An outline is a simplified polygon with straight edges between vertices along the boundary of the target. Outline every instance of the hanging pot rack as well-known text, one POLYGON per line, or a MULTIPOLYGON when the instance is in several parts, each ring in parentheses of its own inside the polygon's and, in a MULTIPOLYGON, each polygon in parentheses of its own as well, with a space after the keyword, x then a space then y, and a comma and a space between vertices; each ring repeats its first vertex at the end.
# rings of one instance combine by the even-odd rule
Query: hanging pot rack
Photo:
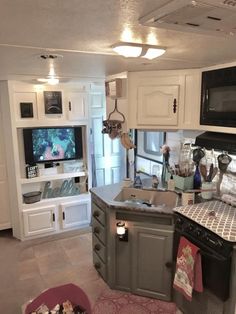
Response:
POLYGON ((117 99, 115 99, 115 105, 113 111, 109 113, 107 121, 108 119, 108 121, 112 119, 111 118, 112 114, 116 113, 116 112, 120 115, 122 116, 122 121, 118 120, 120 123, 124 123, 125 122, 125 118, 124 114, 119 111, 117 107, 117 99))
POLYGON ((110 135, 108 136, 112 139, 119 137, 122 132, 122 125, 125 121, 125 116, 118 110, 117 105, 117 99, 115 99, 115 105, 113 111, 110 112, 108 116, 108 119, 103 121, 103 126, 102 133, 105 133, 110 135), (122 118, 122 120, 112 120, 111 117, 114 113, 118 113, 122 118))

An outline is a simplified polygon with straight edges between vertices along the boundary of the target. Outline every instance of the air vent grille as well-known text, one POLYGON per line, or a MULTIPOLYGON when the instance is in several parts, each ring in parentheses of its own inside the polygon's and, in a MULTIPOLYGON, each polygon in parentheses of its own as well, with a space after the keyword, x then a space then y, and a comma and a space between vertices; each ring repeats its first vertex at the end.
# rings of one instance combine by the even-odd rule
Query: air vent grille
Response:
POLYGON ((225 0, 221 3, 228 6, 236 7, 236 0, 225 0))
POLYGON ((232 35, 235 33, 236 25, 236 0, 225 0, 217 5, 200 1, 181 0, 172 0, 165 5, 148 14, 140 19, 141 24, 153 27, 171 29, 179 31, 196 32, 203 34, 222 36, 225 35, 232 35))

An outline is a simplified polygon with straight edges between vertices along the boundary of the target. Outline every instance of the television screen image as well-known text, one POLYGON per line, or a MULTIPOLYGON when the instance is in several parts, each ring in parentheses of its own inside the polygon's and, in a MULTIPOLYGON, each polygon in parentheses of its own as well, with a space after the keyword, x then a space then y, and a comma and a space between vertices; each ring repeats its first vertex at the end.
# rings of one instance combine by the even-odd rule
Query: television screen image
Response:
POLYGON ((49 128, 40 128, 24 129, 23 131, 25 152, 25 160, 27 164, 58 161, 67 160, 77 159, 82 157, 82 132, 80 127, 51 127, 49 128))
POLYGON ((33 151, 34 159, 38 161, 48 161, 62 159, 72 159, 76 157, 75 144, 75 139, 74 130, 70 128, 61 129, 57 129, 51 128, 53 129, 36 129, 32 131, 33 151))

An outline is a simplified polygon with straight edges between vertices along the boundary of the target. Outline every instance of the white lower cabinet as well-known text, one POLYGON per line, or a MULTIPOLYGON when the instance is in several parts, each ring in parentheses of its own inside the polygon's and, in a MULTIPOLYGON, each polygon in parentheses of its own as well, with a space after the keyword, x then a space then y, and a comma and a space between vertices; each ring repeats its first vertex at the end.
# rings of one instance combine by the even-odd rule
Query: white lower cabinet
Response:
POLYGON ((23 220, 24 236, 28 238, 29 237, 33 237, 45 235, 48 235, 52 233, 59 233, 65 230, 73 229, 82 227, 86 227, 90 224, 91 214, 91 207, 89 198, 80 200, 67 201, 62 203, 62 202, 55 203, 51 205, 48 204, 44 206, 38 207, 34 207, 30 209, 23 209, 23 220))
POLYGON ((33 209, 29 210, 25 210, 23 213, 24 235, 27 237, 28 236, 32 236, 42 234, 51 233, 55 231, 56 230, 55 215, 56 211, 56 207, 54 206, 48 206, 44 207, 37 207, 33 209))
POLYGON ((60 206, 60 212, 59 219, 61 223, 61 228, 63 229, 72 228, 78 226, 85 225, 90 223, 91 214, 90 213, 90 203, 91 202, 79 200, 81 201, 74 201, 62 203, 60 206))

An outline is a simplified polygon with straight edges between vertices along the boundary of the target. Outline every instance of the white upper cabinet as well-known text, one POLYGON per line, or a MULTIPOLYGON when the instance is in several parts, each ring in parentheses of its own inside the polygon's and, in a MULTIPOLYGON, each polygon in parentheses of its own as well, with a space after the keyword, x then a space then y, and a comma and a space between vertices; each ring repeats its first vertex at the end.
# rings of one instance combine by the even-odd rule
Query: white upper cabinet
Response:
POLYGON ((200 106, 200 76, 199 71, 192 70, 187 72, 181 71, 160 71, 138 72, 128 73, 128 93, 129 119, 128 123, 130 128, 145 129, 177 129, 181 128, 186 129, 193 129, 197 128, 198 120, 195 114, 200 106), (195 121, 193 121, 193 111, 195 121))
POLYGON ((83 92, 79 92, 75 91, 77 92, 69 92, 67 93, 68 113, 68 119, 71 120, 79 120, 88 119, 88 97, 87 93, 83 92))
POLYGON ((179 85, 174 85, 170 86, 166 85, 155 85, 153 86, 138 86, 137 113, 137 124, 141 126, 144 125, 177 125, 178 119, 178 113, 177 109, 179 97, 179 85))
POLYGON ((71 125, 76 122, 85 124, 85 120, 88 120, 89 95, 88 84, 77 84, 78 86, 74 84, 63 84, 55 86, 40 86, 12 81, 9 82, 10 100, 13 104, 12 109, 13 113, 14 125, 17 127, 29 127, 43 125, 48 126, 59 125, 71 125))

